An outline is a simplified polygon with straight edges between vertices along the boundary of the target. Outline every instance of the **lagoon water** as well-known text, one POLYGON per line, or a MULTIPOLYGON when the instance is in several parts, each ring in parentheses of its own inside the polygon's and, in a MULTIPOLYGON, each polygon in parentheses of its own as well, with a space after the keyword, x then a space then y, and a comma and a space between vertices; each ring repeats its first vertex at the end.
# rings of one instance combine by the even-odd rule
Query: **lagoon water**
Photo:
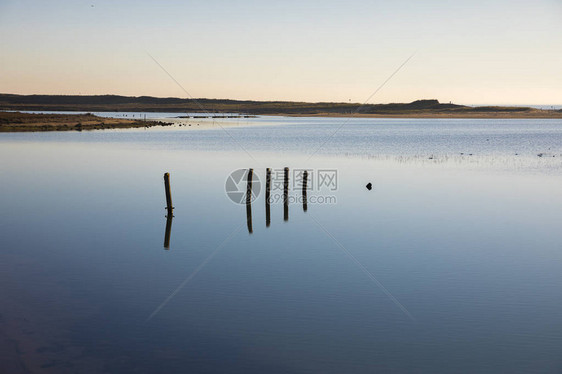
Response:
POLYGON ((562 371, 562 120, 349 119, 262 117, 253 119, 211 120, 174 120, 178 125, 161 128, 78 132, 0 134, 0 247, 2 365, 11 372, 206 373, 553 373, 562 371), (230 172, 253 167, 255 199, 250 208, 231 202, 224 188, 230 172), (167 224, 162 173, 170 172, 175 217, 169 224, 169 244, 164 248, 167 224), (311 180, 306 213, 299 199, 302 189, 292 172, 308 168, 311 180), (274 169, 270 223, 266 225, 265 168, 274 169), (281 197, 283 167, 290 167, 288 216, 281 197))

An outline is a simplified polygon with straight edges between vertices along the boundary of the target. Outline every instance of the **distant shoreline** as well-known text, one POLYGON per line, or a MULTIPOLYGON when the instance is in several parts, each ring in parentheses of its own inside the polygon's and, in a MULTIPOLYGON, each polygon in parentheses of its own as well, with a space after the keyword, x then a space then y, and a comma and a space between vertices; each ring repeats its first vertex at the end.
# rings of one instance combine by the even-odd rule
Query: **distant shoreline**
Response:
POLYGON ((16 112, 0 112, 0 132, 33 132, 56 131, 82 131, 112 129, 139 128, 147 128, 157 126, 169 126, 171 123, 159 121, 147 121, 127 119, 104 118, 89 114, 36 114, 16 112))
MULTIPOLYGON (((175 118, 170 118, 170 123, 163 120, 152 120, 148 121, 129 119, 99 117, 92 114, 38 114, 15 112, 0 112, 0 133, 15 132, 76 131, 83 131, 113 129, 144 128, 159 126, 169 126, 177 123, 175 118)), ((547 115, 541 110, 534 110, 524 113, 489 112, 483 113, 438 113, 425 112, 393 114, 369 114, 359 113, 354 115, 333 113, 301 114, 267 114, 271 116, 296 117, 307 118, 311 117, 342 118, 355 118, 424 119, 562 119, 562 112, 555 115, 547 115)))
POLYGON ((111 95, 26 95, 0 94, 0 110, 35 111, 70 111, 93 112, 155 112, 180 113, 200 113, 205 116, 212 112, 218 115, 263 116, 316 117, 332 117, 389 118, 478 118, 486 119, 505 118, 562 118, 562 110, 539 109, 528 107, 502 106, 484 106, 474 107, 451 103, 442 103, 434 99, 417 100, 409 103, 369 104, 334 102, 318 102, 314 103, 282 101, 252 101, 202 98, 198 99, 163 98, 144 96, 138 97, 111 95))
POLYGON ((410 113, 388 114, 363 113, 351 114, 328 113, 308 114, 270 114, 268 115, 293 117, 319 117, 342 118, 393 118, 398 119, 402 118, 417 119, 503 119, 562 119, 562 113, 557 111, 551 111, 535 109, 524 113, 514 112, 478 112, 466 113, 444 112, 418 112, 410 113))

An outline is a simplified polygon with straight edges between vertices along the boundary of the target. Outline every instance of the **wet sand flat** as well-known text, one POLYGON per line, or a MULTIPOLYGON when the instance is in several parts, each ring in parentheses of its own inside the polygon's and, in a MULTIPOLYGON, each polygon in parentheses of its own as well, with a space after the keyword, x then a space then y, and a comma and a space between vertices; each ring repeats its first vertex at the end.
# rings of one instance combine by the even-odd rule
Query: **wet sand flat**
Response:
POLYGON ((0 132, 25 132, 48 131, 73 131, 92 130, 122 128, 137 128, 169 125, 169 123, 160 121, 147 121, 127 119, 105 118, 100 117, 90 114, 36 114, 16 112, 0 112, 0 132))

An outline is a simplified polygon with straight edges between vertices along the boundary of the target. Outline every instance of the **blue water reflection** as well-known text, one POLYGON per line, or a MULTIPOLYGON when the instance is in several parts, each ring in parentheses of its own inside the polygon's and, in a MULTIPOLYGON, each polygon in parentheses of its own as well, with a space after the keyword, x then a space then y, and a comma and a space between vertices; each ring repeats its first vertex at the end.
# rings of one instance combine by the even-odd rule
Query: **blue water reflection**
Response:
POLYGON ((61 372, 277 373, 466 372, 556 372, 560 370, 562 257, 560 232, 562 127, 555 121, 508 121, 494 124, 466 121, 394 120, 370 125, 363 119, 346 126, 327 147, 310 157, 319 144, 338 127, 336 119, 288 119, 285 125, 244 126, 214 129, 195 131, 185 128, 69 133, 2 134, 0 138, 0 169, 2 184, 0 226, 3 335, 19 343, 19 356, 25 368, 61 372), (264 187, 266 168, 282 169, 337 170, 338 184, 336 190, 309 191, 306 213, 298 199, 303 190, 290 184, 287 218, 283 198, 271 202, 268 223, 264 187), (254 168, 254 180, 262 183, 261 192, 251 204, 251 235, 248 229, 247 205, 233 203, 225 192, 225 181, 232 170, 254 168), (167 222, 162 174, 170 171, 174 207, 173 224, 167 222), (334 203, 312 203, 312 196, 334 195, 334 203), (167 223, 171 224, 168 249, 164 247, 167 223), (557 157, 537 157, 543 151, 557 157))

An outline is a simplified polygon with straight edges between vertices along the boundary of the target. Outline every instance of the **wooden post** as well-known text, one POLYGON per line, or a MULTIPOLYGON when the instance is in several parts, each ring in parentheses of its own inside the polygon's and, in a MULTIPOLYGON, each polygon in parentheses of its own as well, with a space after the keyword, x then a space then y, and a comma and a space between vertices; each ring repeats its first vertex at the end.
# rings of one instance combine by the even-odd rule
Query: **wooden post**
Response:
POLYGON ((252 199, 252 184, 253 174, 253 170, 251 167, 248 171, 247 178, 247 185, 246 200, 246 204, 250 204, 252 199))
POLYGON ((265 208, 266 216, 266 227, 270 227, 270 199, 271 179, 271 169, 267 167, 266 172, 266 183, 265 200, 266 204, 265 208))
POLYGON ((283 194, 284 200, 284 221, 288 221, 289 217, 289 208, 288 195, 289 175, 289 168, 285 166, 284 171, 284 196, 283 194))
POLYGON ((303 211, 306 212, 307 210, 307 182, 308 174, 307 170, 304 170, 303 175, 303 184, 302 188, 303 204, 303 211))
POLYGON ((167 208, 168 216, 173 216, 173 211, 174 207, 172 205, 172 201, 170 187, 170 183, 169 179, 170 177, 169 173, 165 173, 164 176, 165 189, 166 197, 167 208))
POLYGON ((252 197, 252 185, 253 173, 253 169, 250 168, 248 171, 247 178, 247 183, 246 202, 247 224, 247 226, 249 234, 253 234, 252 223, 251 205, 252 197))

